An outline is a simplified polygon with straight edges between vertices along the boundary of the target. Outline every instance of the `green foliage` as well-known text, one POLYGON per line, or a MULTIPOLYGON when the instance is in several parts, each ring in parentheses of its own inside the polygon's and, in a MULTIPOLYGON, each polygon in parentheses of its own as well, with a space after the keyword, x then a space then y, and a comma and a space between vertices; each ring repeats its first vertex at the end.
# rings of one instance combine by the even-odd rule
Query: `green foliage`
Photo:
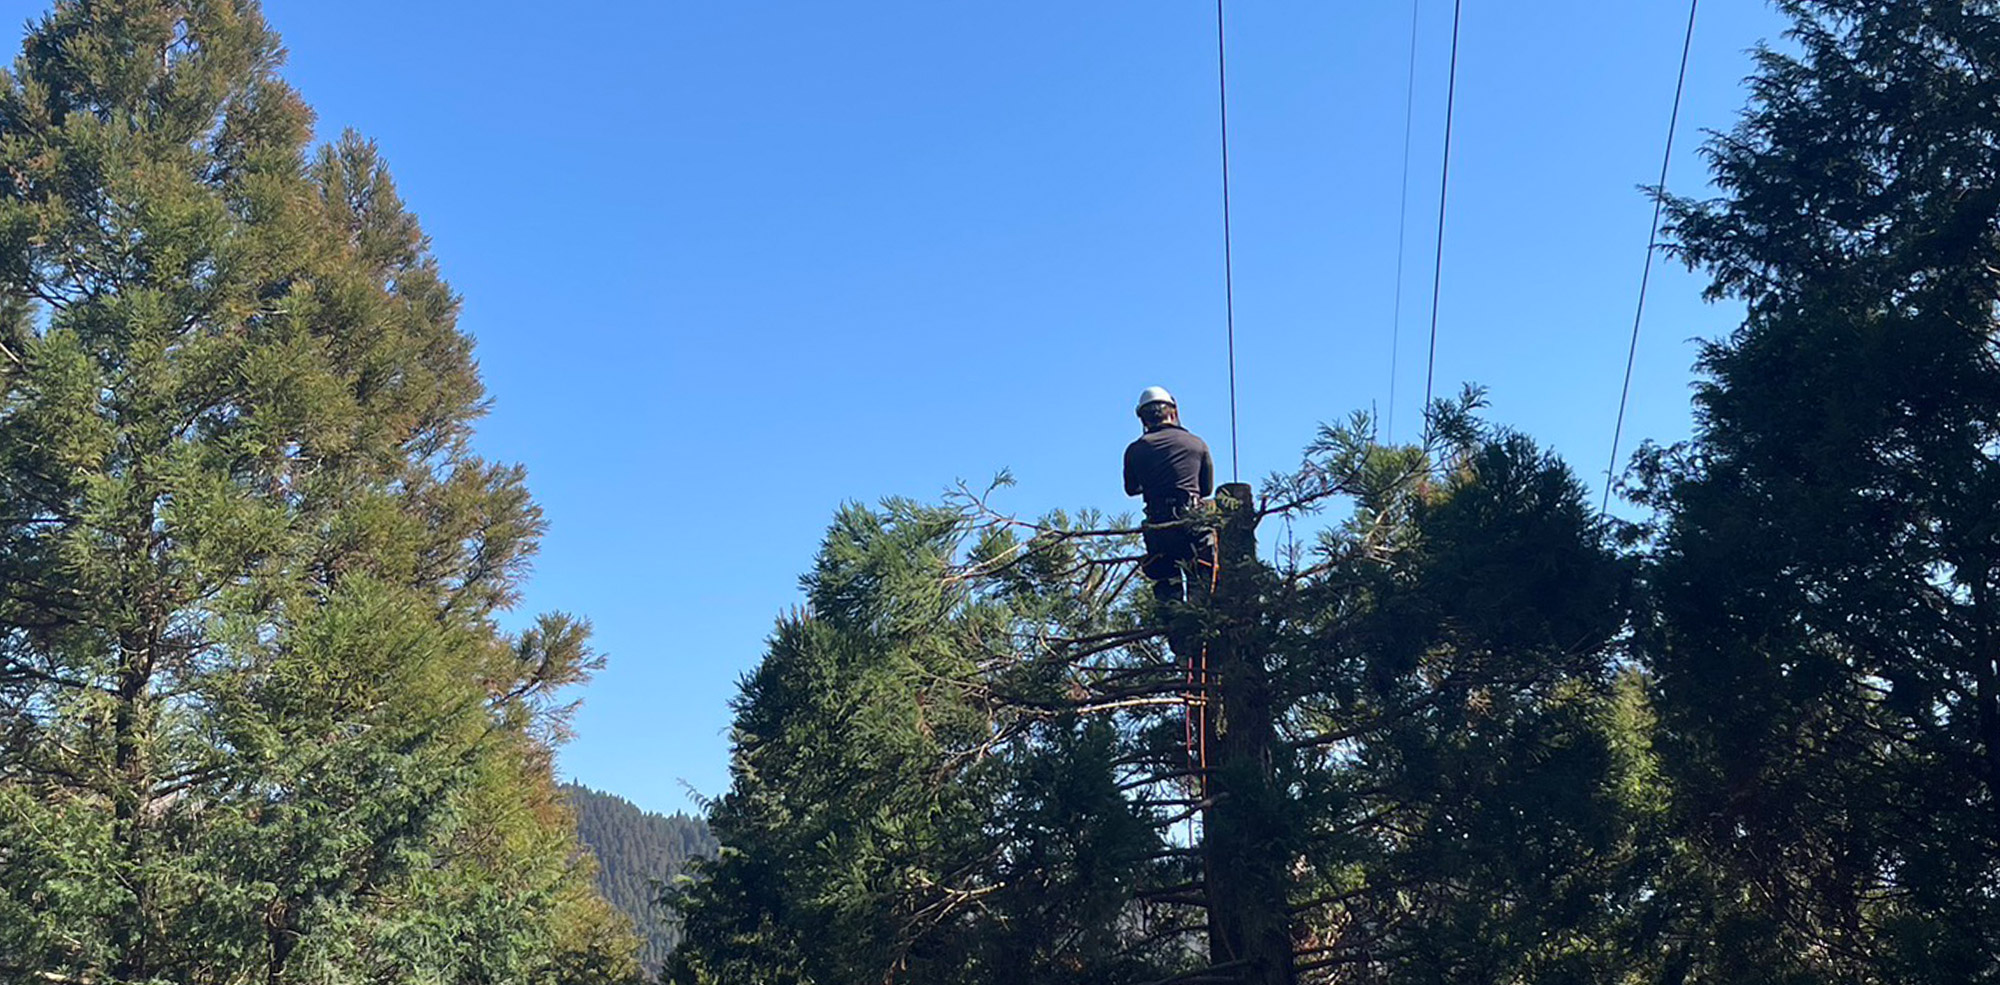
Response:
POLYGON ((1623 966, 1652 861, 1641 848, 1650 758, 1629 687, 1619 688, 1610 655, 1623 622, 1626 572, 1569 470, 1519 436, 1490 430, 1467 416, 1478 396, 1469 392, 1450 416, 1452 440, 1428 456, 1391 448, 1341 454, 1353 441, 1321 441, 1307 469, 1359 494, 1356 514, 1325 538, 1310 577, 1288 579, 1274 677, 1292 704, 1289 746, 1299 752, 1290 781, 1302 872, 1296 891, 1309 944, 1301 963, 1330 981, 1601 981, 1623 966))
POLYGON ((1704 350, 1697 439, 1641 458, 1641 494, 1661 511, 1645 654, 1658 679, 1663 748, 1675 787, 1678 833, 1693 850, 1685 968, 1692 981, 1989 982, 2000 976, 2000 844, 2000 667, 1996 667, 2000 476, 2000 369, 1993 357, 2000 276, 2000 177, 1992 152, 1993 63, 2000 58, 2000 8, 1990 3, 1786 2, 1796 24, 1790 51, 1762 51, 1752 104, 1735 130, 1710 146, 1720 200, 1670 202, 1679 253, 1713 275, 1711 294, 1744 298, 1750 314, 1733 336, 1704 350))
POLYGON ((744 682, 735 727, 734 784, 709 817, 724 850, 680 900, 688 936, 669 969, 675 981, 841 982, 882 979, 973 983, 1018 976, 1041 981, 1132 981, 1158 970, 1159 962, 1114 951, 1134 885, 1170 885, 1174 865, 1153 859, 1160 841, 1116 788, 1108 730, 1053 708, 1010 707, 994 689, 1020 686, 1037 702, 1050 686, 1035 667, 1013 667, 982 673, 981 664, 1028 622, 1055 633, 1078 619, 1105 618, 1109 592, 1090 597, 1036 591, 1043 575, 1004 531, 978 529, 955 511, 895 501, 879 512, 849 506, 837 518, 806 587, 812 606, 780 621, 765 661, 744 682))
POLYGON ((309 152, 310 111, 275 74, 281 49, 251 1, 73 0, 34 25, 0 88, 0 520, 0 972, 10 978, 87 982, 609 981, 633 974, 629 938, 589 886, 547 766, 566 711, 553 696, 594 668, 585 624, 554 614, 513 638, 496 628, 542 528, 519 469, 482 462, 466 446, 484 399, 452 296, 372 145, 354 136, 309 152))
MULTIPOLYGON (((807 586, 809 607, 784 619, 737 703, 733 784, 710 818, 724 850, 679 899, 688 933, 669 970, 675 982, 1148 982, 1207 965, 1201 844, 1182 823, 1203 805, 1182 749, 1185 675, 1130 575, 1135 536, 1089 515, 1023 524, 962 489, 941 506, 847 507, 834 522, 807 586)), ((1278 857, 1302 968, 1319 981, 1605 980, 1639 928, 1649 878, 1661 862, 1640 843, 1661 810, 1643 695, 1635 679, 1612 672, 1629 577, 1569 471, 1524 440, 1478 423, 1476 391, 1438 410, 1435 441, 1425 449, 1374 446, 1365 420, 1326 431, 1298 472, 1266 485, 1281 512, 1353 497, 1354 513, 1326 533, 1316 553, 1229 571, 1236 592, 1255 601, 1246 623, 1197 604, 1165 615, 1194 647, 1227 633, 1260 656, 1279 732, 1268 785, 1234 783, 1232 791, 1272 790, 1248 812, 1256 855, 1278 857)))

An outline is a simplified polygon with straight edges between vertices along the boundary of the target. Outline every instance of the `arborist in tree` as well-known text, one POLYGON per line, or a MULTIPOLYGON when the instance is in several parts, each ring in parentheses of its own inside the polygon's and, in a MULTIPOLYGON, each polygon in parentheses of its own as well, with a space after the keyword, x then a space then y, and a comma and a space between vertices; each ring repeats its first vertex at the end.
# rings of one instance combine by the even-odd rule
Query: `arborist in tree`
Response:
POLYGON ((1127 495, 1143 496, 1146 526, 1142 533, 1146 554, 1140 569, 1153 583, 1154 596, 1163 603, 1185 599, 1184 566, 1193 561, 1198 572, 1211 570, 1215 562, 1215 545, 1212 531, 1175 523, 1186 518, 1196 504, 1213 493, 1214 462, 1205 442, 1181 426, 1176 401, 1166 389, 1156 386, 1146 388, 1139 397, 1137 413, 1147 432, 1128 446, 1124 459, 1124 482, 1127 495))

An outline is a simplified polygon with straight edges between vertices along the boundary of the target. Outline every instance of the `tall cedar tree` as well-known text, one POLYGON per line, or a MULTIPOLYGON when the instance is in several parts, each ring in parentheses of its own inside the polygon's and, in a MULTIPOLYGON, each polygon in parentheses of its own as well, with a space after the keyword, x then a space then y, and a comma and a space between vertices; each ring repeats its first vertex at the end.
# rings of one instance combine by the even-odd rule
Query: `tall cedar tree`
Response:
POLYGON ((453 297, 371 145, 353 136, 312 151, 309 110, 275 74, 282 52, 252 0, 67 0, 31 27, 15 67, 0 78, 0 626, 0 971, 12 981, 264 983, 612 981, 634 973, 630 933, 591 891, 548 762, 563 721, 553 695, 593 666, 583 623, 555 614, 515 637, 496 628, 542 526, 517 468, 481 462, 466 447, 483 395, 453 297))
MULTIPOLYGON (((675 982, 1148 982, 1180 974, 1227 982, 1245 971, 1206 952, 1200 837, 1183 823, 1203 806, 1183 748, 1185 677, 1132 578, 1136 539, 1087 515, 1021 523, 962 491, 935 508, 902 502, 841 512, 807 581, 808 606, 780 622, 769 652, 738 698, 732 787, 711 816, 724 852, 681 899, 688 934, 669 971, 675 982)), ((1604 981, 1616 970, 1640 918, 1650 857, 1641 843, 1657 809, 1641 698, 1612 672, 1611 645, 1623 623, 1625 573, 1569 472, 1523 439, 1475 423, 1472 398, 1438 410, 1437 438, 1428 449, 1374 446, 1365 421, 1327 432, 1297 475, 1272 480, 1266 516, 1293 515, 1340 496, 1354 511, 1310 549, 1243 570, 1249 613, 1234 624, 1199 604, 1173 613, 1174 632, 1197 644, 1229 632, 1265 676, 1280 740, 1247 818, 1260 857, 1281 859, 1277 906, 1292 938, 1300 980, 1323 982, 1604 981)))
POLYGON ((1714 277, 1710 294, 1747 301, 1748 318, 1728 339, 1704 349, 1697 435, 1691 445, 1642 457, 1641 493, 1662 511, 1646 657, 1654 671, 1683 838, 1698 851, 1677 977, 1706 982, 1964 983, 2000 981, 2000 576, 2000 378, 1995 319, 2000 273, 2000 3, 1783 2, 1795 23, 1787 51, 1762 50, 1743 120, 1708 146, 1720 199, 1669 202, 1679 254, 1714 277))

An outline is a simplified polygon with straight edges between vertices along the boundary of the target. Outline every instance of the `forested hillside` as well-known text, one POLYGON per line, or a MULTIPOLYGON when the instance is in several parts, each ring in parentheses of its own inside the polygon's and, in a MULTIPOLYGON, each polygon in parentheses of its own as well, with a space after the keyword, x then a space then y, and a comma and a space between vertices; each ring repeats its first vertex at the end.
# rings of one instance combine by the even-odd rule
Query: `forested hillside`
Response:
POLYGON ((679 929, 659 902, 664 891, 697 858, 714 858, 718 846, 703 820, 678 813, 666 815, 643 811, 628 800, 575 784, 564 784, 559 790, 575 812, 578 836, 597 860, 596 885, 605 899, 632 919, 641 938, 640 963, 648 976, 656 975, 680 937, 679 929))

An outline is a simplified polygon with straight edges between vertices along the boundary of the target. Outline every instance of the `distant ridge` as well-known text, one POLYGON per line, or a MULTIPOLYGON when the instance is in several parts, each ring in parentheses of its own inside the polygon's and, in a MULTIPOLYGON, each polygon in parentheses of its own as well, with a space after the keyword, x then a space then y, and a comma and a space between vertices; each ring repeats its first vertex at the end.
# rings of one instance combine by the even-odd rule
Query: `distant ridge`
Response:
POLYGON ((649 979, 654 978, 681 936, 665 910, 656 904, 661 886, 683 872, 692 858, 713 858, 719 847, 704 820, 677 812, 669 816, 645 811, 621 797, 571 783, 562 785, 561 791, 576 812, 578 836, 597 858, 596 885, 607 901, 631 918, 642 942, 639 958, 649 979))

